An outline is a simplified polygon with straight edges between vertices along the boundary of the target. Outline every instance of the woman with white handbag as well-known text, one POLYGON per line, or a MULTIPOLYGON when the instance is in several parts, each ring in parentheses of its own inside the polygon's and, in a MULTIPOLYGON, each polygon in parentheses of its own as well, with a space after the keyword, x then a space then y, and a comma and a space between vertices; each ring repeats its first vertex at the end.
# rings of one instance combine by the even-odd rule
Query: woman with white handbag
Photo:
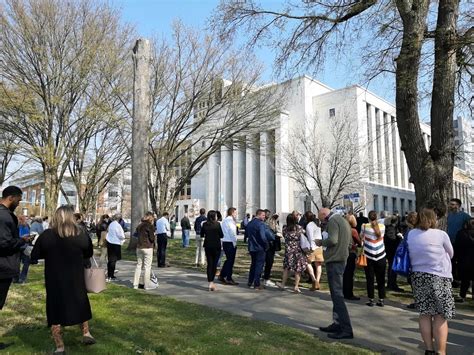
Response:
POLYGON ((73 206, 62 206, 55 211, 49 229, 39 236, 35 243, 31 256, 32 263, 36 263, 40 259, 44 259, 45 270, 44 268, 46 291, 46 311, 48 324, 51 328, 52 335, 56 346, 55 354, 65 354, 65 349, 60 327, 80 324, 83 332, 83 343, 87 345, 94 344, 95 340, 90 333, 88 322, 92 317, 91 309, 85 284, 83 263, 85 258, 90 258, 94 254, 91 240, 75 223, 73 206))

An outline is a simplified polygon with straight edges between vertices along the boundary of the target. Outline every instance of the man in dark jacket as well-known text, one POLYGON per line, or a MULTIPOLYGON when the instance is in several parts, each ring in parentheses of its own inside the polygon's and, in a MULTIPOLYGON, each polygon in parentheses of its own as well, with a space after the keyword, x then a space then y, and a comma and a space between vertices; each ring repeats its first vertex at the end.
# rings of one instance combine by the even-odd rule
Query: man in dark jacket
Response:
POLYGON ((248 287, 254 286, 256 290, 260 290, 264 288, 260 284, 260 279, 265 261, 266 252, 269 248, 269 243, 266 236, 264 220, 265 220, 265 211, 261 209, 256 211, 256 216, 247 226, 245 232, 248 242, 248 248, 251 258, 251 263, 248 282, 248 287))
POLYGON ((182 247, 185 248, 189 247, 189 242, 191 227, 190 221, 186 212, 180 222, 180 223, 182 230, 182 247))
MULTIPOLYGON (((14 277, 18 277, 20 269, 20 255, 21 247, 29 240, 29 236, 19 238, 18 224, 18 220, 13 212, 19 204, 22 198, 22 193, 21 189, 15 186, 9 186, 3 190, 0 202, 0 309, 2 309, 6 299, 9 288, 14 277)), ((0 342, 0 349, 5 349, 8 345, 0 342)))

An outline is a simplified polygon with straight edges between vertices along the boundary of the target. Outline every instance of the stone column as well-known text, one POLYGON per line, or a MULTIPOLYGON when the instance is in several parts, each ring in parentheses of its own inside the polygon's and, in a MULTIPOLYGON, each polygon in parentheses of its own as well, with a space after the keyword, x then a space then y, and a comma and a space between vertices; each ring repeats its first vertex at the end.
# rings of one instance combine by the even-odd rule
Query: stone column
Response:
POLYGON ((379 135, 377 138, 378 151, 379 155, 377 161, 379 172, 378 177, 379 175, 379 183, 383 184, 387 184, 386 171, 386 166, 385 161, 386 163, 385 144, 385 133, 384 116, 384 112, 378 109, 378 114, 376 120, 378 127, 379 135))
POLYGON ((224 218, 226 212, 229 207, 232 207, 233 174, 232 167, 233 169, 232 156, 232 149, 225 146, 221 148, 221 161, 220 184, 220 188, 221 200, 219 204, 219 208, 224 218))
POLYGON ((284 149, 288 144, 289 135, 288 134, 289 130, 288 117, 287 113, 282 113, 280 117, 280 125, 275 131, 275 169, 276 177, 275 181, 276 185, 275 190, 276 196, 275 207, 276 213, 290 213, 290 191, 289 189, 290 185, 285 162, 284 149))
POLYGON ((247 139, 246 154, 246 212, 251 214, 255 213, 256 209, 260 207, 260 155, 256 153, 257 148, 259 150, 260 140, 258 136, 252 136, 247 139))
MULTIPOLYGON (((134 89, 133 104, 132 148, 132 166, 131 201, 132 208, 131 225, 131 231, 135 230, 148 208, 147 196, 148 196, 147 182, 148 174, 148 165, 147 163, 148 155, 147 151, 149 143, 148 137, 150 118, 150 92, 149 88, 150 76, 150 64, 151 52, 150 42, 145 39, 138 39, 133 49, 134 74, 133 91, 134 89)), ((133 249, 132 242, 129 247, 133 249)))
POLYGON ((268 154, 268 149, 267 145, 269 145, 268 132, 261 132, 260 135, 260 207, 263 209, 269 208, 268 192, 267 187, 268 189, 268 176, 269 172, 267 160, 269 159, 268 154))
POLYGON ((245 144, 239 143, 234 144, 232 155, 233 153, 233 180, 232 185, 233 189, 232 194, 232 205, 237 208, 238 218, 240 221, 245 216, 246 208, 246 163, 245 144))

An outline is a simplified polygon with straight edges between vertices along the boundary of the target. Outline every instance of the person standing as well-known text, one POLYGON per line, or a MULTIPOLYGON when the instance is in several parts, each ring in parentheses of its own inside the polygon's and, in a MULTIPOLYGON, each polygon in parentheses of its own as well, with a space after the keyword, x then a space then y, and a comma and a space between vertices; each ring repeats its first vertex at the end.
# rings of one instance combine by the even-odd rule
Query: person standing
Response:
POLYGON ((112 221, 108 227, 106 239, 107 243, 107 249, 108 259, 107 266, 108 270, 107 274, 108 276, 107 281, 115 281, 116 277, 114 276, 116 264, 117 261, 121 260, 121 247, 125 240, 125 235, 122 226, 118 223, 121 218, 121 214, 115 214, 112 219, 112 221))
POLYGON ((374 275, 377 282, 378 293, 379 299, 376 306, 384 307, 385 290, 386 256, 384 241, 385 225, 377 220, 377 215, 376 211, 370 211, 368 217, 370 222, 362 226, 361 234, 361 238, 364 248, 364 253, 367 259, 367 266, 364 267, 366 277, 367 291, 369 299, 368 306, 372 307, 375 305, 374 298, 374 275))
POLYGON ((230 207, 227 211, 227 217, 223 221, 221 225, 224 236, 222 240, 222 247, 226 256, 226 259, 224 263, 219 276, 219 280, 224 284, 229 285, 238 285, 238 283, 234 281, 232 277, 237 248, 237 228, 236 223, 237 211, 235 207, 230 207))
MULTIPOLYGON (((19 204, 22 199, 22 190, 15 186, 8 186, 2 192, 2 197, 0 200, 0 310, 3 309, 9 289, 14 277, 18 277, 20 270, 20 255, 22 247, 30 240, 27 237, 19 238, 18 220, 14 213, 19 204)), ((0 350, 4 349, 10 345, 5 343, 0 342, 0 350)))
POLYGON ((283 236, 285 240, 285 251, 283 263, 283 271, 281 289, 284 289, 290 272, 294 272, 295 277, 294 292, 297 293, 301 293, 299 285, 301 274, 307 268, 307 258, 300 246, 300 241, 304 234, 303 228, 298 224, 294 215, 290 213, 287 217, 286 224, 283 228, 283 236))
POLYGON ((333 304, 333 323, 327 327, 321 327, 320 330, 328 333, 328 337, 334 339, 353 339, 353 332, 349 315, 344 299, 343 292, 343 275, 350 248, 352 238, 351 229, 349 223, 340 215, 331 213, 328 208, 321 208, 318 213, 318 218, 322 221, 327 221, 327 230, 328 238, 321 240, 316 240, 316 245, 326 247, 323 251, 331 297, 333 304))
POLYGON ((203 223, 201 230, 201 236, 204 240, 204 247, 206 255, 207 263, 207 278, 209 285, 209 291, 215 291, 216 287, 214 281, 216 274, 217 266, 217 262, 221 252, 221 240, 224 235, 222 230, 221 225, 217 220, 217 216, 216 211, 208 211, 207 221, 203 223))
POLYGON ((422 338, 426 347, 425 354, 438 354, 445 355, 448 335, 448 320, 454 316, 455 312, 454 299, 452 293, 452 273, 450 260, 453 256, 453 248, 447 233, 437 228, 437 215, 433 209, 423 208, 418 214, 415 228, 409 232, 407 240, 409 254, 411 265, 411 277, 416 307, 419 312, 419 326, 422 338), (434 347, 433 338, 438 348, 436 353, 434 347))
POLYGON ((278 286, 271 280, 271 273, 274 262, 275 255, 276 251, 276 247, 277 243, 282 241, 276 239, 281 239, 281 234, 279 230, 278 220, 280 215, 274 213, 270 218, 266 219, 265 226, 267 240, 269 243, 269 248, 266 252, 265 260, 265 264, 263 276, 264 284, 265 287, 274 287, 278 286))
POLYGON ((350 300, 357 301, 361 298, 356 296, 353 293, 354 273, 355 273, 357 253, 357 247, 362 245, 356 228, 357 226, 357 222, 355 216, 350 214, 345 217, 349 223, 351 227, 352 239, 351 247, 344 272, 343 277, 343 290, 344 298, 350 300))
POLYGON ((320 280, 322 272, 322 262, 324 261, 321 247, 316 246, 315 240, 322 239, 322 235, 321 230, 318 226, 316 222, 316 215, 310 211, 305 212, 305 219, 307 222, 305 234, 301 236, 301 243, 302 247, 305 246, 304 250, 308 250, 307 256, 307 271, 311 279, 312 284, 311 291, 320 290, 320 280))
POLYGON ((161 218, 156 221, 157 246, 157 263, 158 267, 163 267, 170 266, 166 262, 167 236, 168 232, 170 232, 170 224, 168 220, 169 214, 168 212, 164 212, 161 218))
POLYGON ((37 217, 34 218, 30 228, 30 233, 35 233, 38 235, 39 235, 44 232, 43 224, 42 222, 42 218, 37 216, 37 217))
POLYGON ((465 301, 467 293, 472 281, 472 291, 474 291, 474 218, 472 218, 465 224, 465 228, 458 232, 454 245, 454 249, 458 265, 459 278, 461 282, 460 288, 459 297, 456 301, 461 303, 465 301))
POLYGON ((86 346, 96 343, 89 330, 88 321, 92 318, 92 314, 84 279, 84 269, 83 264, 85 259, 92 257, 93 253, 92 241, 75 222, 73 208, 69 206, 61 206, 56 210, 51 223, 51 228, 44 232, 37 240, 31 254, 33 265, 40 259, 45 259, 44 271, 46 291, 46 312, 48 325, 51 329, 52 336, 56 346, 55 353, 65 353, 65 347, 61 332, 61 327, 80 324, 83 335, 82 341, 86 346))
MULTIPOLYGON (((458 233, 463 227, 467 221, 471 218, 468 214, 460 210, 461 209, 462 201, 457 198, 453 198, 449 200, 448 208, 447 227, 447 231, 452 245, 456 245, 455 244, 456 237, 458 233)), ((452 260, 452 268, 454 288, 459 286, 458 279, 459 281, 457 263, 457 258, 456 253, 452 260)))
POLYGON ((399 232, 399 223, 398 216, 394 215, 390 216, 387 216, 384 222, 385 228, 384 241, 384 245, 386 253, 388 263, 387 278, 387 288, 393 291, 400 292, 404 291, 397 284, 397 273, 392 270, 392 265, 395 257, 396 251, 400 243, 402 236, 399 232))
POLYGON ((253 287, 257 290, 262 290, 264 287, 260 285, 260 280, 265 260, 266 252, 269 248, 269 244, 265 232, 265 227, 264 223, 265 217, 265 211, 259 208, 256 212, 256 217, 249 222, 245 231, 248 242, 248 248, 251 258, 251 263, 247 287, 253 287))
POLYGON ((180 222, 181 227, 182 231, 182 247, 185 248, 189 247, 189 242, 191 227, 190 221, 186 212, 180 222))
MULTIPOLYGON (((18 277, 13 279, 13 282, 21 284, 26 283, 26 281, 28 274, 30 263, 30 256, 25 254, 26 244, 22 249, 20 256, 22 266, 21 271, 18 277)), ((21 214, 18 218, 18 223, 19 237, 21 238, 25 237, 29 237, 30 233, 30 227, 25 216, 21 214)))
POLYGON ((150 281, 153 254, 153 250, 155 242, 155 236, 153 222, 154 224, 154 216, 153 212, 147 212, 138 226, 136 230, 137 232, 138 240, 136 252, 137 258, 137 263, 134 275, 133 288, 138 289, 142 269, 144 269, 144 289, 148 290, 156 288, 150 281))
POLYGON ((205 262, 205 254, 203 245, 203 241, 200 236, 202 225, 207 219, 205 213, 206 215, 206 210, 203 208, 200 209, 200 214, 196 219, 194 224, 194 228, 196 236, 196 254, 195 261, 196 267, 203 266, 204 266, 205 262))
POLYGON ((174 239, 174 236, 177 224, 175 215, 172 215, 169 222, 170 226, 170 239, 174 239))

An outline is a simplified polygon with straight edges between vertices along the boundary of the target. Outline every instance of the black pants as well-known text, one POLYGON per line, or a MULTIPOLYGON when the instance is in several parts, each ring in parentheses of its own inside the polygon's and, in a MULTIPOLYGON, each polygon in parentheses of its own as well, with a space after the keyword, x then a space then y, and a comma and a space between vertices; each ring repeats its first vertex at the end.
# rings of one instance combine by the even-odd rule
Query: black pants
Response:
POLYGON ((353 291, 354 276, 356 265, 356 257, 357 259, 356 253, 355 253, 350 252, 348 257, 343 276, 343 293, 345 298, 350 298, 354 296, 353 291))
POLYGON ((380 299, 385 299, 385 281, 386 261, 385 257, 377 261, 367 258, 367 266, 364 268, 366 277, 367 285, 367 290, 369 299, 374 299, 374 274, 377 281, 378 295, 380 299))
POLYGON ((221 249, 219 248, 206 247, 205 249, 205 253, 207 262, 207 276, 208 282, 213 282, 216 274, 217 267, 217 263, 221 253, 221 249))
POLYGON ((384 240, 386 254, 388 263, 387 278, 387 286, 389 289, 393 289, 398 288, 397 281, 397 273, 393 272, 392 270, 392 266, 398 245, 400 244, 400 240, 396 239, 394 240, 386 238, 384 240))
POLYGON ((265 260, 264 275, 264 277, 263 275, 264 280, 269 280, 271 276, 271 272, 274 261, 275 253, 275 249, 272 247, 270 247, 266 252, 265 260))
POLYGON ((162 233, 157 235, 157 263, 158 267, 165 267, 166 265, 166 257, 167 241, 167 237, 166 233, 162 233))
POLYGON ((121 259, 121 245, 113 244, 107 242, 107 252, 108 264, 107 262, 108 276, 109 278, 113 278, 115 272, 116 262, 121 259))
MULTIPOLYGON (((472 280, 473 285, 473 295, 474 293, 474 277, 471 281, 471 279, 468 278, 464 279, 465 278, 461 279, 460 292, 459 294, 461 298, 466 298, 467 292, 470 286, 472 280)), ((474 295, 473 298, 474 300, 474 295)))
POLYGON ((7 278, 9 279, 0 279, 0 309, 2 309, 5 303, 9 288, 12 282, 12 278, 7 278))

